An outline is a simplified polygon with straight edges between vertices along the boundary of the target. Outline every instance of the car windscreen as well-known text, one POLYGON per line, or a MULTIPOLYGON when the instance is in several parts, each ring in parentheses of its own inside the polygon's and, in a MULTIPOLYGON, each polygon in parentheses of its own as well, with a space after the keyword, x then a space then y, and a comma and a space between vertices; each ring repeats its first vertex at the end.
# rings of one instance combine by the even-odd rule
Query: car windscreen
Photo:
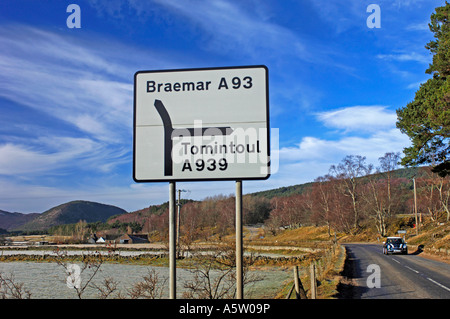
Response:
POLYGON ((403 243, 402 239, 388 239, 386 243, 391 244, 401 244, 403 243))

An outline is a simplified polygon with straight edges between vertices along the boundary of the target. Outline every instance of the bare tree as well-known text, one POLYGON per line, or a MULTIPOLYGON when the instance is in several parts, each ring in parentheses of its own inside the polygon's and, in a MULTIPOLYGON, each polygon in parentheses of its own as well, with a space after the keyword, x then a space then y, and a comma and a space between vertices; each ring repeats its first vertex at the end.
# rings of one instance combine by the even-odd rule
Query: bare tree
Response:
POLYGON ((134 285, 129 292, 129 296, 133 299, 141 299, 139 298, 148 299, 161 299, 165 291, 164 287, 166 286, 167 278, 165 277, 161 278, 154 269, 148 271, 147 275, 143 277, 143 281, 141 281, 135 284, 134 285))
POLYGON ((75 264, 75 260, 69 263, 68 261, 69 259, 67 252, 57 249, 54 250, 56 263, 64 268, 66 273, 68 274, 67 280, 67 284, 71 287, 73 287, 79 299, 81 299, 84 292, 98 272, 100 268, 104 261, 103 256, 99 253, 82 254, 81 259, 81 265, 75 264), (88 269, 91 271, 90 274, 84 272, 88 269), (82 276, 83 272, 85 274, 86 275, 82 276), (80 279, 83 277, 83 280, 80 279))
POLYGON ((359 208, 360 201, 359 200, 360 183, 358 178, 366 175, 371 169, 371 165, 365 164, 366 157, 358 155, 347 155, 337 166, 333 165, 330 168, 330 174, 341 181, 340 187, 342 194, 351 198, 352 203, 354 230, 359 228, 360 215, 359 208))
POLYGON ((398 206, 400 187, 393 187, 392 173, 397 167, 400 157, 400 153, 394 153, 390 152, 379 158, 380 165, 376 170, 374 174, 368 168, 366 181, 363 187, 362 196, 364 200, 367 215, 375 221, 375 225, 378 231, 381 236, 386 236, 388 222, 392 215, 394 207, 398 206))
POLYGON ((438 183, 436 183, 436 189, 438 190, 439 198, 440 203, 443 210, 446 212, 447 216, 447 221, 449 221, 450 217, 449 205, 450 203, 450 185, 448 175, 445 177, 440 177, 439 175, 438 183))
POLYGON ((73 239, 77 242, 83 242, 88 231, 87 226, 87 222, 83 220, 79 220, 79 221, 80 222, 76 223, 73 235, 73 239))
POLYGON ((332 209, 331 205, 332 195, 330 187, 332 186, 330 182, 331 178, 328 174, 324 176, 321 176, 315 179, 312 191, 313 205, 313 219, 317 222, 325 222, 328 228, 328 235, 331 236, 331 215, 332 209))
MULTIPOLYGON (((194 256, 193 259, 195 267, 190 271, 194 276, 193 280, 188 281, 183 285, 186 290, 183 295, 184 298, 215 299, 234 298, 236 293, 235 260, 235 250, 233 244, 222 244, 215 249, 208 253, 194 256)), ((249 266, 255 261, 252 255, 250 258, 245 258, 244 263, 244 286, 262 279, 258 276, 250 275, 248 271, 249 266)))
POLYGON ((441 206, 440 203, 438 191, 436 189, 435 184, 435 180, 436 176, 432 176, 430 171, 429 177, 424 177, 416 178, 417 187, 418 209, 420 211, 427 211, 433 221, 437 220, 441 206))
POLYGON ((441 176, 432 172, 431 168, 424 168, 425 172, 425 176, 420 177, 416 179, 417 184, 418 206, 419 211, 428 211, 432 220, 436 220, 439 216, 441 212, 445 212, 447 216, 447 222, 450 218, 450 179, 448 175, 444 177, 441 176))
POLYGON ((106 299, 111 296, 112 296, 114 292, 118 290, 118 285, 117 281, 113 278, 109 277, 104 279, 101 285, 98 285, 94 283, 90 284, 99 291, 99 298, 102 299, 106 299))
POLYGON ((13 274, 7 275, 0 272, 0 299, 31 299, 31 293, 28 289, 24 288, 24 284, 16 281, 13 274))
POLYGON ((397 169, 400 159, 400 154, 398 151, 397 153, 389 152, 384 154, 384 156, 379 158, 380 168, 378 169, 385 178, 386 182, 387 190, 386 189, 387 195, 387 199, 386 214, 389 218, 391 215, 391 211, 394 203, 392 195, 392 187, 391 189, 392 181, 392 175, 393 171, 397 169))
POLYGON ((310 216, 309 216, 312 209, 312 205, 309 193, 302 194, 295 194, 290 196, 278 197, 274 197, 270 202, 271 212, 270 210, 269 218, 264 222, 268 229, 272 234, 276 233, 278 229, 287 227, 292 228, 297 228, 303 223, 309 222, 310 216))
POLYGON ((388 201, 386 196, 387 190, 386 185, 384 181, 372 176, 368 178, 368 181, 365 186, 364 199, 367 207, 366 211, 368 216, 375 221, 375 225, 378 231, 381 236, 386 236, 388 213, 387 205, 388 201))

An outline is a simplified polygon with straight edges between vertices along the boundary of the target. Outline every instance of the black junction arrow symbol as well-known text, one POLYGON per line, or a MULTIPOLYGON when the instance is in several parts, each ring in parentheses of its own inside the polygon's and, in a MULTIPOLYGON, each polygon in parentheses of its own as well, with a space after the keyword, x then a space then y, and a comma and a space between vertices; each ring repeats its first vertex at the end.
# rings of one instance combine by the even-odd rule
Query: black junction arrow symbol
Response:
POLYGON ((164 128, 164 176, 173 176, 173 161, 172 157, 173 141, 173 137, 194 136, 207 136, 230 135, 234 130, 230 127, 217 127, 195 128, 179 128, 175 129, 173 128, 170 116, 161 100, 155 99, 154 105, 162 120, 164 128))

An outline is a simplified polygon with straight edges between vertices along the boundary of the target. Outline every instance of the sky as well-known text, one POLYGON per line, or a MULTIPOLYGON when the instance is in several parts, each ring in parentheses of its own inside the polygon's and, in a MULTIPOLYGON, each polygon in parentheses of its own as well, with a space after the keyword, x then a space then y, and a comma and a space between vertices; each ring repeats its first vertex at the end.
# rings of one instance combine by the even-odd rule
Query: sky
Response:
MULTIPOLYGON (((275 165, 270 178, 262 181, 243 181, 243 192, 248 193, 309 182, 328 173, 330 166, 338 163, 347 155, 365 155, 367 163, 378 165, 378 158, 389 152, 401 152, 411 141, 396 128, 396 110, 411 102, 420 84, 431 77, 424 72, 433 59, 425 45, 434 37, 427 27, 435 8, 445 4, 445 0, 244 0, 240 1, 224 0, 122 0, 48 1, 1 0, 0 5, 0 210, 25 213, 41 212, 71 200, 88 200, 114 205, 131 211, 166 202, 169 196, 169 183, 135 183, 132 177, 133 142, 133 75, 140 70, 150 70, 263 65, 269 69, 269 97, 272 157, 275 165), (380 11, 368 10, 370 4, 376 4, 380 11), (79 12, 67 7, 72 4, 78 5, 79 12)), ((231 181, 176 183, 179 189, 187 190, 182 197, 200 200, 209 196, 235 194, 235 184, 231 181)))

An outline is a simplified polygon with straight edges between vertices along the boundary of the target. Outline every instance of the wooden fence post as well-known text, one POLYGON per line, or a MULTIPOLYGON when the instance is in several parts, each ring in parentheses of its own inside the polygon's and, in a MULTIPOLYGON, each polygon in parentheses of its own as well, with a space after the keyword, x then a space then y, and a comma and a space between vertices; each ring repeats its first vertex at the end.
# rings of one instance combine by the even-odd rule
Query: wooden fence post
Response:
POLYGON ((295 287, 296 295, 296 299, 307 299, 306 293, 304 289, 300 279, 298 270, 298 266, 294 266, 293 268, 294 270, 294 283, 291 288, 286 297, 286 299, 290 299, 290 297, 295 287))
POLYGON ((311 262, 310 267, 311 288, 311 299, 316 299, 317 295, 316 293, 317 289, 316 279, 315 264, 314 262, 311 262))
POLYGON ((294 266, 294 281, 296 294, 296 298, 299 299, 307 299, 305 290, 304 289, 299 276, 298 266, 294 266))

